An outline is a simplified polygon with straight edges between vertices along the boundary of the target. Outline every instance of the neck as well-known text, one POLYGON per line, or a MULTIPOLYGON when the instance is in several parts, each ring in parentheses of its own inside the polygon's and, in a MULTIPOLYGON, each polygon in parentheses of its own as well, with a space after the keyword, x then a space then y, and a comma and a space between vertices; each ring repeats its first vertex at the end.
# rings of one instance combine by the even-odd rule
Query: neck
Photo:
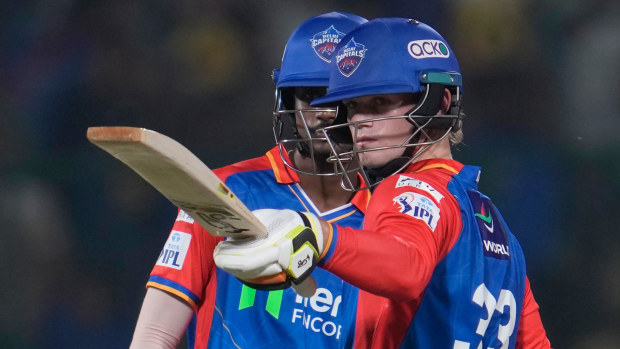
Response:
POLYGON ((348 203, 352 197, 354 193, 344 190, 341 185, 341 176, 324 176, 308 175, 299 173, 300 185, 304 191, 319 210, 321 212, 325 212, 335 208, 339 207, 348 203))
POLYGON ((438 142, 433 144, 420 154, 418 158, 414 161, 418 161, 439 158, 448 159, 452 159, 451 149, 450 144, 448 137, 445 138, 438 142))
MULTIPOLYGON (((323 176, 298 173, 300 181, 300 185, 304 191, 319 210, 321 212, 325 212, 335 208, 339 207, 348 203, 353 195, 353 193, 342 188, 340 175, 323 176)), ((296 167, 307 172, 313 172, 314 168, 328 172, 334 172, 333 165, 322 162, 320 164, 314 165, 311 159, 303 156, 295 151, 291 158, 296 167)))

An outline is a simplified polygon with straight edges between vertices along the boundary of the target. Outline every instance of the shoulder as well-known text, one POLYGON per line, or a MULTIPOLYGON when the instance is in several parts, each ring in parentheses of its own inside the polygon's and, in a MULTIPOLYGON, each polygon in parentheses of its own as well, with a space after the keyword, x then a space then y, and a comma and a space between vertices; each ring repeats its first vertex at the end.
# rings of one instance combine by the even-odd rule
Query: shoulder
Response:
POLYGON ((439 174, 440 170, 428 170, 421 172, 410 172, 391 176, 378 185, 371 198, 368 215, 378 215, 389 212, 397 212, 408 215, 426 222, 431 230, 435 231, 439 222, 448 231, 457 231, 460 225, 459 204, 447 187, 451 177, 439 174))
POLYGON ((429 171, 417 173, 406 173, 393 175, 385 179, 377 188, 373 194, 388 195, 398 195, 407 192, 415 192, 431 199, 439 205, 445 196, 450 195, 447 189, 449 178, 442 176, 438 176, 438 173, 430 173, 439 171, 429 171))
POLYGON ((254 171, 258 171, 271 170, 272 168, 271 164, 267 156, 263 154, 263 156, 248 159, 232 164, 221 167, 212 171, 224 182, 231 176, 243 173, 249 173, 254 171))

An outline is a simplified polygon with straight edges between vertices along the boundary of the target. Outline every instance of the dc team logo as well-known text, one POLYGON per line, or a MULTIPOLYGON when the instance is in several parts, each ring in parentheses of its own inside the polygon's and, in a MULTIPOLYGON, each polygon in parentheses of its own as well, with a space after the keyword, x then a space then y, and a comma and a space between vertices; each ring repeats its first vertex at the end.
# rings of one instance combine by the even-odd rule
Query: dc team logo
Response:
POLYGON ((316 54, 324 61, 329 63, 331 62, 337 45, 345 35, 345 33, 338 31, 333 25, 325 30, 316 34, 310 39, 311 45, 316 54))
POLYGON ((447 46, 444 42, 437 40, 418 40, 409 42, 407 46, 407 50, 411 57, 415 59, 434 58, 446 58, 450 57, 450 53, 447 46))
POLYGON ((336 58, 336 62, 339 70, 344 76, 348 77, 352 75, 356 70, 359 66, 364 57, 367 50, 363 44, 356 43, 353 38, 337 52, 336 58))
POLYGON ((508 236, 503 224, 499 221, 498 214, 491 202, 488 198, 481 196, 478 192, 468 191, 474 210, 474 216, 482 239, 484 255, 498 259, 509 259, 510 253, 508 242, 508 236))

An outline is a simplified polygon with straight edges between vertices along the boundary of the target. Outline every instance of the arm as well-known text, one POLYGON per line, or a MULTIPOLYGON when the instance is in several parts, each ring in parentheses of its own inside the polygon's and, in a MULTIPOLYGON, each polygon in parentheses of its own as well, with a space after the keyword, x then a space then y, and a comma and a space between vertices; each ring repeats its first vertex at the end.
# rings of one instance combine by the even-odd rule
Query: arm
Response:
POLYGON ((439 202, 435 202, 437 208, 433 214, 438 217, 436 225, 425 220, 401 212, 402 208, 393 199, 406 192, 414 192, 431 200, 427 193, 408 188, 396 191, 393 186, 387 186, 388 191, 380 192, 380 185, 374 194, 364 222, 364 230, 355 230, 350 228, 336 227, 332 245, 333 251, 328 252, 322 267, 337 275, 346 281, 370 293, 400 301, 408 301, 419 297, 428 283, 436 266, 452 247, 458 238, 462 226, 457 204, 451 196, 446 195, 439 202))
MULTIPOLYGON (((355 230, 330 224, 307 212, 303 213, 312 224, 305 223, 294 219, 301 214, 290 210, 259 210, 254 212, 270 231, 267 238, 221 242, 214 252, 215 263, 222 269, 245 281, 275 275, 284 271, 296 280, 295 267, 302 266, 306 269, 321 260, 323 267, 348 282, 369 292, 396 300, 412 300, 418 298, 427 284, 437 263, 445 256, 458 237, 461 227, 458 206, 452 197, 445 197, 440 205, 425 191, 409 187, 397 189, 389 185, 386 191, 366 216, 365 230, 355 230), (405 211, 393 202, 396 197, 404 192, 410 195, 410 204, 405 211), (410 210, 422 211, 419 205, 423 206, 426 214, 422 216, 410 210), (313 253, 302 252, 304 247, 313 248, 313 253), (299 234, 309 228, 313 234, 299 234)), ((376 189, 373 200, 379 196, 376 189)), ((266 287, 275 284, 269 280, 266 287)))
MULTIPOLYGON (((385 192, 379 196, 377 189, 373 195, 376 205, 370 205, 365 220, 365 230, 355 230, 330 224, 307 212, 303 213, 312 224, 294 220, 301 214, 290 210, 263 210, 253 211, 268 229, 269 233, 267 238, 221 242, 214 252, 215 263, 222 269, 247 282, 256 279, 274 275, 284 271, 296 280, 295 266, 303 266, 306 272, 318 262, 320 266, 359 288, 378 295, 402 301, 417 299, 428 283, 436 265, 447 253, 458 237, 461 227, 458 206, 453 197, 444 197, 440 204, 433 200, 428 192, 410 187, 396 188, 387 185, 385 192), (407 210, 393 203, 398 195, 406 193, 410 201, 406 206, 407 210), (313 234, 300 235, 300 228, 309 228, 313 234), (303 253, 304 246, 313 246, 313 253, 303 253), (422 216, 412 212, 414 208, 426 213, 422 216)), ((268 279, 265 286, 270 287, 275 283, 268 279)))
MULTIPOLYGON (((207 311, 212 304, 215 296, 215 284, 213 280, 215 267, 212 258, 212 252, 215 245, 222 239, 211 236, 187 215, 180 210, 171 232, 163 247, 147 283, 147 290, 138 319, 131 348, 175 348, 185 332, 192 316, 206 306, 207 311)), ((210 322, 200 326, 210 327, 210 322)))
POLYGON ((541 320, 539 311, 539 307, 534 298, 530 286, 529 278, 526 278, 526 286, 523 304, 523 309, 521 315, 517 337, 516 348, 535 348, 546 349, 551 347, 541 320))
MULTIPOLYGON (((323 267, 348 282, 368 292, 395 300, 406 301, 419 297, 432 275, 432 271, 439 260, 437 250, 424 234, 414 237, 403 238, 401 234, 337 227, 337 233, 335 251, 334 255, 323 267)), ((403 227, 402 230, 410 230, 403 227)))
POLYGON ((155 288, 148 287, 142 306, 134 333, 130 349, 174 349, 180 341, 193 314, 193 309, 186 303, 170 294, 155 288))

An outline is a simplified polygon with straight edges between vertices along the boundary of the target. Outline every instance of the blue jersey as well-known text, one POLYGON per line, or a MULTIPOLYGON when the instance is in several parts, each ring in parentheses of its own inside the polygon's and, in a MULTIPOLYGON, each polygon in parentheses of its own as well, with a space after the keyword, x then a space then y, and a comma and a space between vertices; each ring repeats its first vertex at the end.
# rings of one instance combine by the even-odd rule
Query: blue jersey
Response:
POLYGON ((504 220, 489 198, 477 191, 478 168, 466 166, 450 181, 447 188, 456 199, 460 208, 462 223, 462 228, 459 238, 448 254, 436 267, 401 348, 452 348, 457 349, 478 348, 481 343, 482 348, 515 348, 525 289, 526 270, 524 256, 520 246, 513 234, 509 230, 504 220))
POLYGON ((518 336, 526 335, 540 343, 540 348, 549 348, 538 312, 538 308, 529 289, 523 252, 501 215, 489 198, 479 192, 477 186, 480 168, 467 166, 450 159, 430 159, 414 162, 404 173, 386 178, 375 190, 369 204, 363 231, 339 226, 334 234, 335 253, 323 262, 325 268, 362 289, 359 293, 354 347, 359 348, 449 348, 453 349, 480 348, 514 348, 518 336), (524 313, 528 324, 520 331, 524 313))
MULTIPOLYGON (((273 291, 258 291, 244 285, 233 276, 217 268, 213 262, 213 248, 222 238, 213 238, 181 211, 166 246, 172 243, 174 232, 187 234, 187 246, 183 259, 183 265, 172 268, 159 261, 151 274, 148 286, 157 287, 180 297, 195 307, 196 313, 188 328, 187 339, 189 348, 291 348, 311 346, 321 348, 349 348, 353 346, 358 289, 343 281, 329 272, 318 268, 312 274, 318 285, 317 293, 311 298, 300 297, 292 289, 273 291)), ((324 219, 342 225, 358 228, 362 226, 364 212, 369 196, 368 192, 361 192, 354 196, 350 203, 327 212, 319 212, 300 187, 297 174, 284 165, 278 151, 275 147, 263 157, 248 160, 216 170, 217 174, 234 193, 252 210, 264 208, 288 209, 311 212, 324 219)))

